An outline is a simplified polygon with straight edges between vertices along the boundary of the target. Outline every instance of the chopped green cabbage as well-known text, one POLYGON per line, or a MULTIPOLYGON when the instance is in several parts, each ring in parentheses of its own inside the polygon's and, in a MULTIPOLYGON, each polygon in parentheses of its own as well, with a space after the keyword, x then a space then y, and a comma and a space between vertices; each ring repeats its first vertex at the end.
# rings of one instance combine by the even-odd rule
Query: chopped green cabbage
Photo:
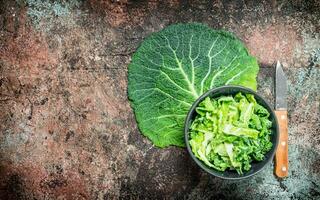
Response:
POLYGON ((266 108, 258 104, 252 94, 245 94, 239 93, 234 96, 223 96, 218 98, 212 99, 208 97, 200 103, 196 109, 197 115, 190 128, 190 143, 192 151, 196 157, 202 161, 208 166, 223 172, 228 169, 235 170, 240 174, 251 169, 251 161, 260 161, 264 159, 264 155, 273 148, 270 140, 271 128, 272 124, 269 118, 269 113, 266 108))

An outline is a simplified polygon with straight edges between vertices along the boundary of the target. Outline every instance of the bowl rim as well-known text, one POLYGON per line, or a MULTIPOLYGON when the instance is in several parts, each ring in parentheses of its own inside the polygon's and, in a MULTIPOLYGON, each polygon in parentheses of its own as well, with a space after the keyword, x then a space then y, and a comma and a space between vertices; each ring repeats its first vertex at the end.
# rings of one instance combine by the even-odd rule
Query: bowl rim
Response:
POLYGON ((278 120, 274 111, 274 109, 265 99, 265 98, 260 95, 256 92, 249 88, 237 85, 225 85, 227 86, 222 86, 214 88, 211 89, 206 92, 196 99, 190 108, 184 123, 184 133, 186 146, 189 153, 192 158, 197 164, 199 167, 208 173, 219 178, 229 180, 240 180, 245 179, 251 177, 256 174, 263 170, 271 161, 274 158, 276 150, 277 150, 279 142, 279 129, 278 120), (253 94, 261 99, 269 109, 275 120, 275 126, 276 142, 272 145, 276 145, 269 157, 259 162, 264 162, 263 166, 250 174, 244 176, 234 177, 227 177, 214 172, 218 170, 216 170, 212 168, 207 167, 207 168, 203 167, 204 163, 195 156, 192 151, 189 142, 189 124, 191 116, 193 112, 200 102, 201 102, 208 96, 212 93, 214 93, 221 90, 225 89, 229 89, 231 88, 239 90, 239 92, 245 92, 253 94))

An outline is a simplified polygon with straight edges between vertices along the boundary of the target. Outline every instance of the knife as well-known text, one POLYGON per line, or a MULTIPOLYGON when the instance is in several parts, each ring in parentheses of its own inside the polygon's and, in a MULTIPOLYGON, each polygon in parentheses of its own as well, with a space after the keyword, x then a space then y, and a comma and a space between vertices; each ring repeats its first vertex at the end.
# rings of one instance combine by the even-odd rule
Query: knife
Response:
POLYGON ((287 106, 287 81, 281 65, 279 60, 276 65, 275 78, 275 113, 278 121, 279 127, 279 142, 276 153, 275 158, 275 173, 278 178, 283 178, 288 176, 288 129, 287 106))

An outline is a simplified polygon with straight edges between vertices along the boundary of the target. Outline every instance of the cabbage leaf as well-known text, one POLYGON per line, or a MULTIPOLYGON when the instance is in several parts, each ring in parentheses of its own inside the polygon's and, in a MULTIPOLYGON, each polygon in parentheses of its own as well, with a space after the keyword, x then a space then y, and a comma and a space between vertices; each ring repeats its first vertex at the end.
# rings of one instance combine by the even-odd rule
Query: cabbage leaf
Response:
MULTIPOLYGON (((258 71, 258 65, 256 59, 248 54, 247 50, 241 42, 232 34, 226 31, 214 30, 204 25, 195 23, 189 24, 180 24, 172 25, 146 38, 134 54, 128 68, 128 95, 136 117, 141 133, 146 136, 158 147, 165 147, 171 145, 185 147, 183 130, 185 117, 193 102, 203 93, 212 88, 224 85, 241 85, 256 90, 256 78, 258 71)), ((241 116, 244 124, 248 123, 247 115, 241 116)), ((207 109, 211 109, 216 105, 208 105, 207 109)))

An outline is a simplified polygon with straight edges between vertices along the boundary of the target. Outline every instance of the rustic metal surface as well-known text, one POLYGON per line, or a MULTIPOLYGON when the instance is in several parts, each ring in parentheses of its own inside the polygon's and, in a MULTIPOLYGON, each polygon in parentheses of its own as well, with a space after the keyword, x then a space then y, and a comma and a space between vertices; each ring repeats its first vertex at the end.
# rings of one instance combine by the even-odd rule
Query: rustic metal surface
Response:
POLYGON ((84 2, 80 1, 23 0, 9 1, 0 0, 0 199, 157 199, 161 198, 188 199, 320 199, 320 113, 319 108, 320 90, 319 86, 320 72, 320 4, 318 0, 300 1, 253 1, 156 1, 114 1, 92 0, 84 2), (286 180, 277 180, 272 173, 272 165, 259 174, 249 179, 237 182, 225 181, 211 177, 199 169, 192 161, 185 149, 173 147, 162 149, 155 148, 149 141, 140 134, 127 98, 127 68, 131 55, 145 36, 172 23, 192 21, 205 23, 214 28, 229 30, 239 36, 247 45, 251 53, 259 59, 261 68, 259 75, 259 92, 273 102, 273 70, 271 66, 278 58, 284 65, 284 70, 288 78, 289 139, 290 174, 286 180))

